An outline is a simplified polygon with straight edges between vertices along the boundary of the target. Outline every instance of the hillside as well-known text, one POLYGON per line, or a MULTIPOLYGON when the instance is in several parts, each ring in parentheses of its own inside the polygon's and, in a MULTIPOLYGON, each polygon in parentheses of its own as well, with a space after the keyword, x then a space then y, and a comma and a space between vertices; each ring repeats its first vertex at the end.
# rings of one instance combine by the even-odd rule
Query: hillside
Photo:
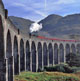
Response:
POLYGON ((15 76, 15 81, 80 81, 80 75, 79 77, 80 73, 74 74, 70 74, 58 72, 42 72, 38 73, 40 72, 35 73, 31 72, 24 72, 20 73, 20 75, 15 76))
MULTIPOLYGON (((76 14, 68 15, 64 17, 57 15, 53 14, 51 15, 50 15, 44 19, 39 22, 40 23, 44 24, 43 25, 43 29, 39 32, 37 32, 37 34, 49 37, 53 36, 54 37, 59 37, 74 38, 79 38, 80 36, 80 14, 76 14)), ((25 33, 29 32, 29 29, 30 25, 35 21, 32 21, 30 20, 17 17, 16 17, 10 16, 12 17, 9 17, 15 26, 25 33)))
POLYGON ((29 29, 30 25, 35 21, 31 21, 31 20, 18 17, 10 16, 9 18, 15 26, 21 30, 21 31, 25 33, 29 32, 29 29))

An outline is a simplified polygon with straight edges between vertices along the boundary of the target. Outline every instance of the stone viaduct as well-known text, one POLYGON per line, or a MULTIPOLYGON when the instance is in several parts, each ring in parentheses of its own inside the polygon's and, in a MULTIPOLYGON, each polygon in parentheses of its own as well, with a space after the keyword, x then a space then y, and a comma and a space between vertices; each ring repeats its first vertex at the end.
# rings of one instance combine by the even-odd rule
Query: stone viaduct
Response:
POLYGON ((66 54, 67 54, 71 52, 75 53, 78 52, 80 53, 80 41, 78 40, 70 40, 54 39, 49 39, 44 37, 36 36, 31 35, 22 33, 20 30, 15 27, 9 19, 8 17, 8 13, 7 9, 5 9, 3 4, 2 1, 3 0, 0 0, 0 81, 14 81, 14 75, 17 75, 21 73, 19 72, 26 71, 38 72, 36 71, 40 68, 44 68, 44 66, 52 66, 56 64, 58 64, 64 62, 65 64, 66 60, 66 54))

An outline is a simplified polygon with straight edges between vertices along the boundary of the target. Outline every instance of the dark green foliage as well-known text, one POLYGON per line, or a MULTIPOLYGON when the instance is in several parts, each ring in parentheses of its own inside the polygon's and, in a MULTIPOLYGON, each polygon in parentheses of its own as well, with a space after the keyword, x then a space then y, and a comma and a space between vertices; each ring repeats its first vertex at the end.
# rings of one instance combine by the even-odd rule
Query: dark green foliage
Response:
POLYGON ((80 67, 72 67, 72 70, 75 72, 73 73, 80 72, 80 67))
POLYGON ((67 73, 71 73, 75 72, 71 69, 72 68, 67 65, 61 64, 60 64, 52 67, 45 67, 44 69, 47 71, 55 71, 67 73))
POLYGON ((70 53, 69 54, 68 53, 66 57, 67 63, 70 64, 68 65, 72 67, 73 66, 80 67, 80 54, 76 54, 70 53))
POLYGON ((42 68, 38 68, 37 72, 43 72, 44 70, 42 68))

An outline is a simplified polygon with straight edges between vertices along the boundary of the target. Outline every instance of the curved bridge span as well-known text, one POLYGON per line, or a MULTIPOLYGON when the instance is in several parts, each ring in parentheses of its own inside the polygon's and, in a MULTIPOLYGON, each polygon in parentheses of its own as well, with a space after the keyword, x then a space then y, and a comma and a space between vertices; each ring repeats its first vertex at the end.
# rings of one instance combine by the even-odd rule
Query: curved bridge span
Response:
POLYGON ((3 4, 1 0, 0 1, 0 81, 14 81, 14 75, 18 75, 20 72, 25 71, 29 71, 38 72, 36 71, 40 68, 44 68, 44 66, 54 66, 55 64, 59 64, 63 62, 64 64, 66 61, 66 55, 71 52, 74 53, 79 52, 80 54, 80 41, 78 40, 69 40, 53 38, 48 38, 40 36, 36 36, 28 34, 25 34, 23 33, 13 25, 11 21, 9 20, 8 15, 8 11, 5 9, 3 4))

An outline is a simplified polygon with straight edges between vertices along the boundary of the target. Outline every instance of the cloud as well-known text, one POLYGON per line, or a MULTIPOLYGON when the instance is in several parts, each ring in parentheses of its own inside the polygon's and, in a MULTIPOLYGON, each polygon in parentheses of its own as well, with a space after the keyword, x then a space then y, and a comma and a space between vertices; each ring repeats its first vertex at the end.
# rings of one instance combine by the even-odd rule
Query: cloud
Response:
POLYGON ((47 0, 45 0, 45 11, 47 7, 47 0))
POLYGON ((57 14, 62 15, 66 14, 67 15, 69 13, 77 13, 78 12, 79 13, 80 12, 79 7, 80 9, 80 3, 79 5, 80 1, 80 0, 6 0, 8 1, 3 0, 7 9, 8 9, 10 13, 8 14, 13 15, 18 14, 15 16, 27 17, 25 18, 29 17, 27 18, 34 20, 38 20, 42 19, 48 15, 53 14, 57 14), (17 13, 20 12, 22 13, 17 13))
POLYGON ((25 10, 29 10, 32 11, 41 16, 46 17, 46 15, 44 13, 33 8, 25 5, 25 4, 18 3, 14 3, 11 5, 19 7, 23 7, 25 10))
POLYGON ((61 4, 72 4, 76 2, 76 0, 59 0, 53 3, 58 5, 61 4))

